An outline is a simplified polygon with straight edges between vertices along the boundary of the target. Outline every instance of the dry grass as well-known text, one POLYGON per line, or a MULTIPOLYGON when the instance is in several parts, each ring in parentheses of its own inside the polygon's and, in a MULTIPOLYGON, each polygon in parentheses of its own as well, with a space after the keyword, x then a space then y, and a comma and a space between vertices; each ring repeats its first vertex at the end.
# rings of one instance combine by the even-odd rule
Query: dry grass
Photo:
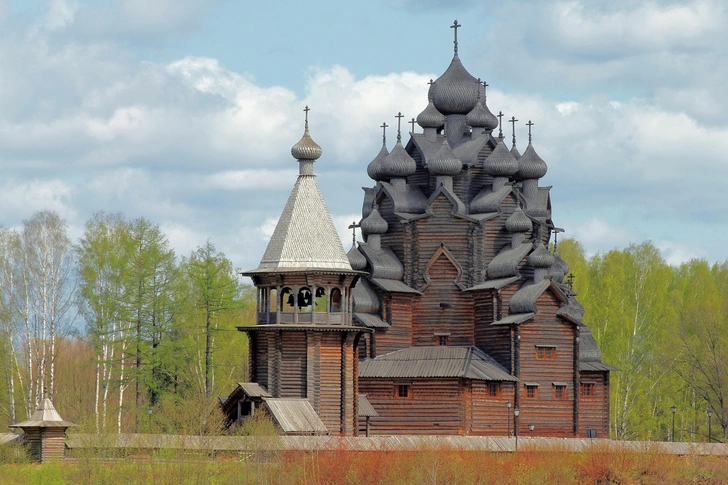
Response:
POLYGON ((559 449, 522 449, 517 454, 459 450, 425 446, 415 451, 298 451, 272 452, 263 450, 214 456, 162 449, 153 453, 103 459, 92 456, 80 456, 71 462, 51 463, 41 465, 6 462, 0 465, 0 482, 4 484, 153 484, 157 485, 176 484, 415 484, 485 484, 490 485, 535 484, 619 484, 623 485, 716 484, 728 484, 728 458, 719 456, 680 456, 661 454, 657 448, 638 452, 598 445, 588 451, 575 453, 559 449))

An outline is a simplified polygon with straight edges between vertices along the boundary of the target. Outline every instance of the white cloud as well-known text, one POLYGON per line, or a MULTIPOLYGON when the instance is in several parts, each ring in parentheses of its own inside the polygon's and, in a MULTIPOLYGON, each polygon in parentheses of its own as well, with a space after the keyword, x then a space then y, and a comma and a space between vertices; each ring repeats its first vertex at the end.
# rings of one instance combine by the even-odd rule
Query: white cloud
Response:
POLYGON ((282 170, 276 171, 264 169, 258 170, 243 170, 222 172, 210 175, 205 178, 205 182, 207 186, 214 189, 217 188, 227 190, 256 189, 275 189, 288 188, 292 187, 295 182, 298 172, 294 170, 282 170))
POLYGON ((624 247, 636 240, 634 234, 626 228, 613 224, 601 218, 592 218, 579 224, 573 224, 568 233, 588 248, 596 248, 596 252, 608 250, 617 247, 624 247))
POLYGON ((660 251, 662 256, 670 266, 678 266, 691 260, 692 259, 704 259, 707 255, 704 250, 691 244, 683 244, 667 241, 656 241, 656 246, 660 251))
POLYGON ((73 199, 76 192, 75 187, 61 180, 33 180, 25 182, 7 181, 0 190, 0 204, 5 214, 11 214, 14 220, 29 218, 35 211, 52 210, 58 213, 63 219, 74 219, 77 214, 73 199))
POLYGON ((264 221, 262 225, 257 228, 259 235, 260 239, 267 241, 271 238, 278 222, 278 218, 269 218, 264 221))

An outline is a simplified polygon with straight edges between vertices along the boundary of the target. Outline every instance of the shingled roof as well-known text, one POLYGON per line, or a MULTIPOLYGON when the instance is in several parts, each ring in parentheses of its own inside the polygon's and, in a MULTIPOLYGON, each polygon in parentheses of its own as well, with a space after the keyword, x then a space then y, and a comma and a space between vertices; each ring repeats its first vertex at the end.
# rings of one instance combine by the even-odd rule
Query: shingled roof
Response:
POLYGON ((62 419, 49 398, 44 398, 39 404, 36 410, 28 420, 20 423, 9 425, 10 428, 42 428, 65 427, 77 426, 73 423, 62 419))
POLYGON ((510 375, 506 370, 487 354, 475 347, 435 346, 413 347, 385 354, 374 359, 362 361, 359 365, 359 378, 467 378, 480 380, 503 381, 517 381, 518 379, 510 375))

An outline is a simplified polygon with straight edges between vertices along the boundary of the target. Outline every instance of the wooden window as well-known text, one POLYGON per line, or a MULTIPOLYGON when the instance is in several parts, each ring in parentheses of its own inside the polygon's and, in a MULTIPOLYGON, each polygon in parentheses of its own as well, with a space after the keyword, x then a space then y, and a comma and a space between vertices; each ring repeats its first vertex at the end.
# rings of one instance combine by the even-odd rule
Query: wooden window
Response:
POLYGON ((595 392, 594 383, 582 383, 581 386, 581 395, 584 396, 594 396, 595 392))
POLYGON ((312 311, 312 302, 313 304, 312 294, 311 290, 307 287, 303 287, 299 289, 298 294, 297 303, 298 307, 298 311, 304 313, 308 313, 312 311))
POLYGON ((526 384, 525 386, 526 392, 526 397, 532 399, 537 399, 538 397, 538 386, 536 385, 530 385, 526 384))
POLYGON ((449 343, 449 336, 443 335, 441 335, 436 337, 436 341, 437 345, 442 346, 447 346, 449 343))
POLYGON ((491 397, 499 397, 500 395, 501 388, 499 383, 488 383, 488 396, 491 397))
POLYGON ((554 360, 556 357, 556 347, 552 346, 536 346, 536 358, 539 360, 554 360))
POLYGON ((411 397, 411 390, 409 385, 405 384, 398 384, 395 389, 397 398, 407 398, 411 397))
POLYGON ((566 399, 567 397, 566 386, 562 385, 555 385, 554 388, 554 398, 557 399, 566 399))

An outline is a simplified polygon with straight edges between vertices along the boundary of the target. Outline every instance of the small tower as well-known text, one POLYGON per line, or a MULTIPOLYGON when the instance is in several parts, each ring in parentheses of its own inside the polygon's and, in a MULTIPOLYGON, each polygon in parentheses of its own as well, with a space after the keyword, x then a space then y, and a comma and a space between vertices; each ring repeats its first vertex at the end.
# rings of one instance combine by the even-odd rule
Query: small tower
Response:
POLYGON ((24 444, 30 459, 41 463, 52 460, 59 460, 64 457, 65 449, 65 433, 68 428, 77 425, 62 419, 49 398, 45 398, 40 403, 37 409, 29 420, 8 426, 12 428, 21 428, 24 433, 24 444))
POLYGON ((237 328, 249 335, 251 380, 265 387, 273 398, 306 398, 331 434, 353 435, 357 431, 357 347, 360 337, 370 330, 352 325, 353 302, 352 289, 362 273, 353 269, 346 255, 313 173, 313 165, 323 151, 309 136, 307 106, 304 136, 290 151, 299 164, 299 175, 258 268, 244 273, 251 278, 258 290, 257 325, 237 328))

